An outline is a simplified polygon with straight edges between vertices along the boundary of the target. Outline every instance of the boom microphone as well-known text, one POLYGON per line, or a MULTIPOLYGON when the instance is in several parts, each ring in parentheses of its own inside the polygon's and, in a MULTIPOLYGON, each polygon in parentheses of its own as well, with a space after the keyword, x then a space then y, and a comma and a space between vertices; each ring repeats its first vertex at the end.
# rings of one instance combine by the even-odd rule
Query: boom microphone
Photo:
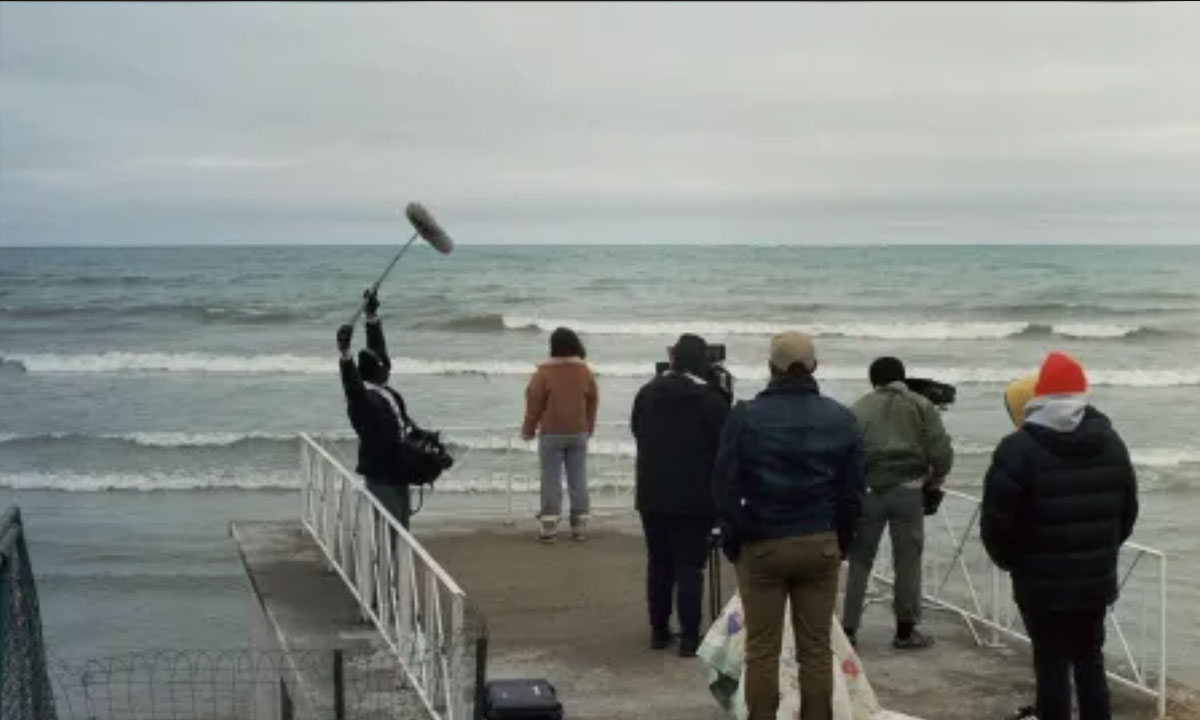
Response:
POLYGON ((449 254, 453 248, 453 242, 425 207, 421 203, 413 202, 406 207, 406 216, 419 235, 442 254, 449 254))
MULTIPOLYGON (((419 236, 442 254, 449 254, 453 248, 453 242, 449 235, 445 232, 425 207, 418 202, 409 202, 404 213, 415 231, 408 241, 393 258, 376 281, 371 287, 370 292, 374 294, 395 265, 419 236)), ((365 308, 365 297, 349 320, 347 324, 353 325, 365 308)))

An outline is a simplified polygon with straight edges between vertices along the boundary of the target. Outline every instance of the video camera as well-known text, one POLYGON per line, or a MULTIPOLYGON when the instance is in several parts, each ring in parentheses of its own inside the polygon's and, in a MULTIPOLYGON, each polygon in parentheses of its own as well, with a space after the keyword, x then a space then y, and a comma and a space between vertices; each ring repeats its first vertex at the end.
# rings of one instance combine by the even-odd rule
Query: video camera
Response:
MULTIPOLYGON (((708 344, 705 358, 707 366, 702 377, 707 383, 723 394, 727 401, 732 402, 733 394, 733 377, 723 366, 726 356, 726 346, 722 344, 708 344)), ((670 370, 670 361, 658 361, 655 366, 655 376, 661 376, 670 370)), ((668 348, 668 356, 672 349, 668 348)))
MULTIPOLYGON (((940 410, 945 410, 956 401, 956 388, 951 385, 924 378, 908 378, 904 381, 909 390, 926 398, 940 410)), ((931 485, 924 485, 922 490, 924 514, 928 516, 936 514, 945 496, 944 491, 939 487, 931 485)))
POLYGON ((924 397, 940 409, 945 410, 956 401, 956 388, 952 385, 925 378, 908 378, 904 381, 909 390, 924 397))

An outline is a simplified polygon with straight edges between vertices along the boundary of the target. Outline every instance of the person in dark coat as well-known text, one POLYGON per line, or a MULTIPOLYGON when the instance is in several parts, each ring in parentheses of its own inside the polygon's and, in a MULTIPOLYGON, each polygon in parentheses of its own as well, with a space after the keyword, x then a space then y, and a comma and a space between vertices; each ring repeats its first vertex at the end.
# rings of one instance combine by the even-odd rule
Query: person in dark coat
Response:
POLYGON ((751 401, 736 404, 725 423, 714 471, 715 500, 723 531, 727 531, 726 552, 735 563, 745 622, 745 694, 749 720, 775 720, 780 700, 779 667, 785 610, 790 605, 801 696, 800 720, 832 720, 833 668, 830 634, 841 562, 852 545, 863 504, 865 481, 863 438, 856 417, 845 407, 821 394, 813 374, 818 364, 811 336, 788 332, 773 336, 770 347, 770 384, 751 401))
POLYGON ((359 351, 357 366, 350 353, 353 325, 342 325, 337 332, 337 345, 340 355, 339 365, 349 418, 359 440, 357 472, 365 478, 368 489, 405 529, 409 527, 411 512, 409 480, 400 457, 400 444, 411 429, 402 395, 388 384, 391 366, 381 323, 377 313, 380 304, 376 294, 366 291, 365 318, 366 347, 359 351))
POLYGON ((675 591, 680 630, 679 655, 686 657, 694 656, 699 645, 704 567, 715 517, 711 476, 721 430, 730 406, 721 388, 705 379, 710 375, 706 342, 696 335, 684 334, 672 348, 670 369, 644 385, 634 399, 631 420, 632 431, 637 443, 636 486, 636 507, 641 516, 648 551, 647 592, 652 648, 663 649, 671 643, 672 595, 675 591))
POLYGON ((1070 676, 1073 672, 1082 720, 1110 720, 1111 710, 1103 654, 1106 610, 1118 597, 1117 564, 1120 546, 1130 537, 1138 514, 1137 480, 1128 451, 1107 417, 1088 402, 1086 377, 1082 366, 1068 355, 1056 352, 1047 355, 1035 380, 1017 381, 1006 392, 1006 404, 1017 430, 999 442, 986 475, 980 530, 989 556, 1001 568, 1011 573, 1014 595, 1032 644, 1037 685, 1037 708, 1026 708, 1019 717, 1036 717, 1042 720, 1068 720, 1071 716, 1070 676))

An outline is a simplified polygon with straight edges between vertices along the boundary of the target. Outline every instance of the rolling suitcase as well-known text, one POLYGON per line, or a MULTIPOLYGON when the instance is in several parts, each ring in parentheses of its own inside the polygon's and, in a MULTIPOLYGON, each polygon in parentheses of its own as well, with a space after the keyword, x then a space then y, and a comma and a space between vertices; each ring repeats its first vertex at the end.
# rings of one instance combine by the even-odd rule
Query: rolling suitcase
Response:
POLYGON ((506 679, 487 682, 484 718, 488 720, 562 720, 564 716, 562 705, 558 700, 554 686, 544 679, 506 679))

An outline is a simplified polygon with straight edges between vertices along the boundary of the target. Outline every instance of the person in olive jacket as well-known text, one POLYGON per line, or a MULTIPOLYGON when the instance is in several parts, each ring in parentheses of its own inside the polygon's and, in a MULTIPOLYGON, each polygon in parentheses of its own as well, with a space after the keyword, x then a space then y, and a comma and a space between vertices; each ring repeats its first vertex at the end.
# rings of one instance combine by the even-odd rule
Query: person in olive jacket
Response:
POLYGON ((1070 356, 1055 351, 1046 357, 1036 378, 1015 382, 1006 393, 1006 405, 1017 430, 999 442, 986 475, 980 531, 989 556, 1001 568, 1011 573, 1015 599, 1032 642, 1037 689, 1037 708, 1024 708, 1020 717, 1036 717, 1042 720, 1068 720, 1071 716, 1070 676, 1073 671, 1081 719, 1110 720, 1111 712, 1103 655, 1106 610, 1118 597, 1117 564, 1120 546, 1130 537, 1138 514, 1137 483, 1127 448, 1107 417, 1089 403, 1085 370, 1070 356))

